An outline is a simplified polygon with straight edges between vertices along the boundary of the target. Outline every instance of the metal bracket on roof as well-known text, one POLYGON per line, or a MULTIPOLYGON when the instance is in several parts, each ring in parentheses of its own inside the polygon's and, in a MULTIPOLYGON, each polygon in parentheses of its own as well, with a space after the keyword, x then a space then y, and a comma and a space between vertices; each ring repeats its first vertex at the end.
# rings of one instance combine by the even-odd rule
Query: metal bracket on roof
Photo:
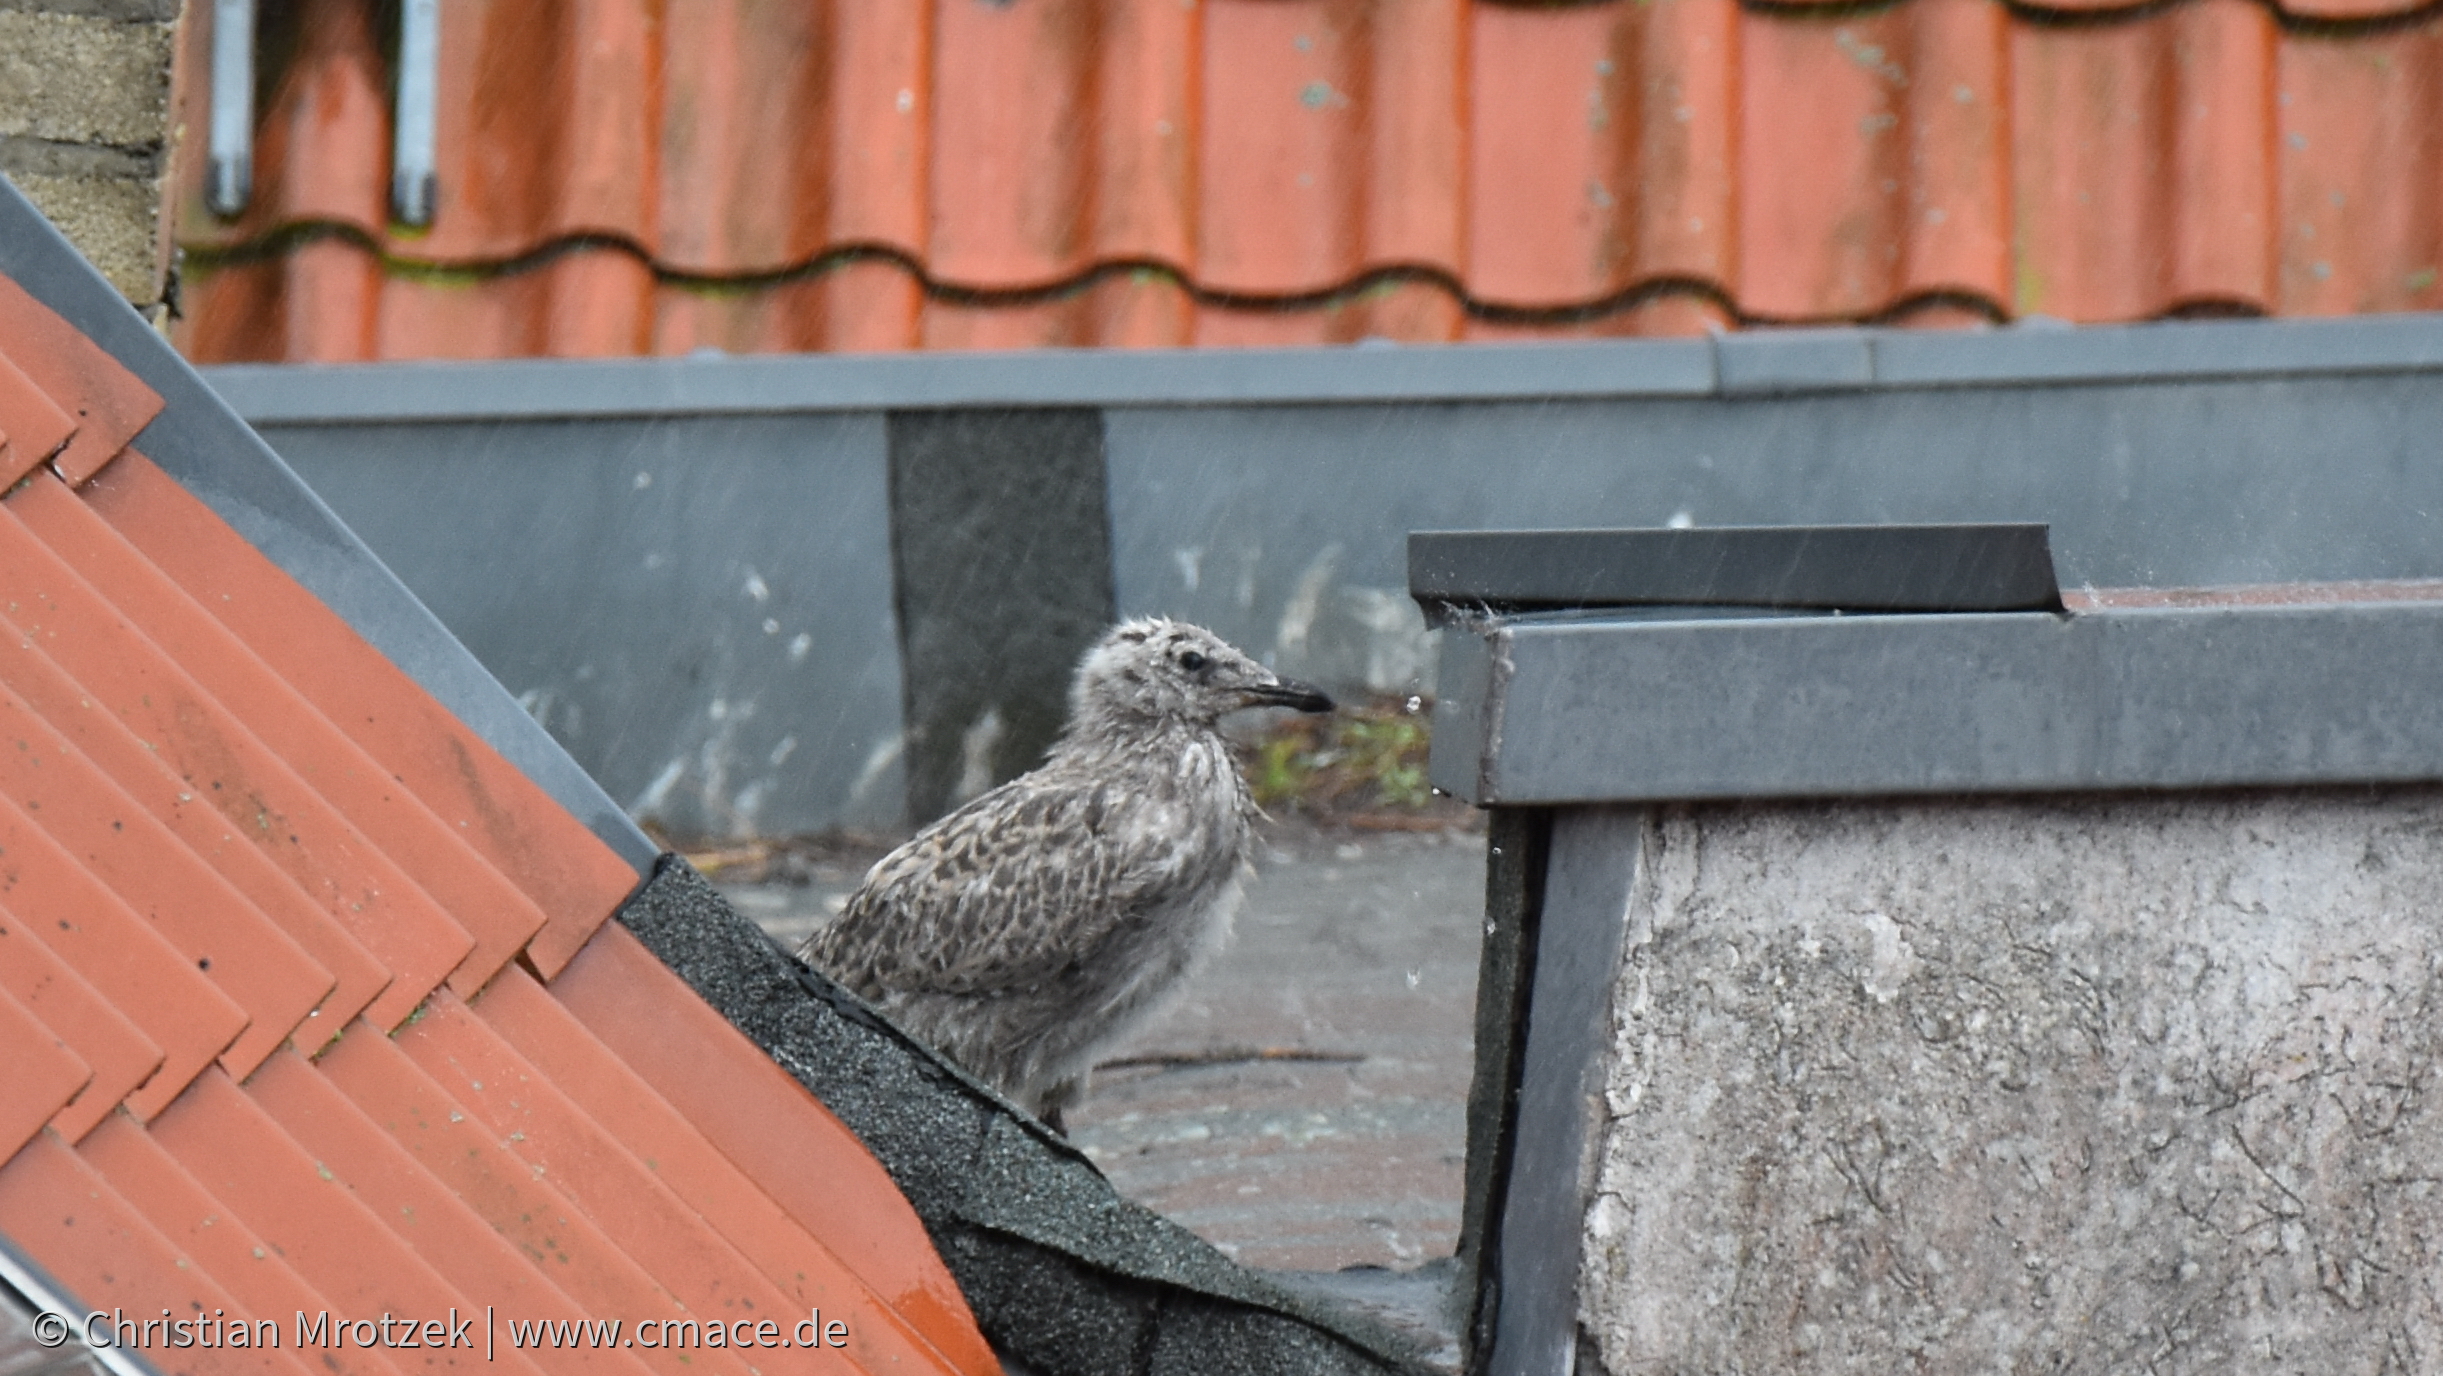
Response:
POLYGON ((206 200, 211 212, 227 218, 244 210, 250 196, 253 116, 255 0, 213 0, 210 103, 206 200))
POLYGON ((432 224, 437 203, 436 146, 438 42, 438 0, 404 0, 402 6, 394 129, 394 161, 391 200, 393 217, 405 225, 421 228, 432 224))

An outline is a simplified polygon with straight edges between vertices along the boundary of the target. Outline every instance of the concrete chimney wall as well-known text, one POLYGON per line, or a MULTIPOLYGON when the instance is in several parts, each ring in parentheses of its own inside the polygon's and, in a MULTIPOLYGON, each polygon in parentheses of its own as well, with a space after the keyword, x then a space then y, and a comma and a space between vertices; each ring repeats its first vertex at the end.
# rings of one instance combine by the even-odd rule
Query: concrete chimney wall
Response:
POLYGON ((2133 1371, 2243 1373, 2437 1370, 2443 1353, 2443 789, 2423 787, 1956 800, 1699 805, 1649 813, 1615 995, 1579 1287, 1581 1329, 1608 1372, 2133 1371))
POLYGON ((155 317, 170 294, 166 190, 175 133, 170 127, 172 66, 180 0, 0 0, 0 173, 4 173, 134 305, 155 317))

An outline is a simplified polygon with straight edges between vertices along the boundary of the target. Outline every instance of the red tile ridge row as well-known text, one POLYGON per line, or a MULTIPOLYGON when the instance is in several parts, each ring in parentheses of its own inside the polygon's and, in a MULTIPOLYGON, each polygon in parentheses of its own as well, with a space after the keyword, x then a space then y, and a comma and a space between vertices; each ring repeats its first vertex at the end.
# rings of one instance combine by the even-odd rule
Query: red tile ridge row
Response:
POLYGON ((385 776, 400 784, 543 911, 546 921, 524 952, 545 977, 554 975, 640 883, 634 869, 327 607, 140 453, 131 449, 77 493, 84 502, 331 723, 365 750, 385 776))
MULTIPOLYGON (((10 623, 67 671, 155 751, 196 798, 211 805, 336 918, 361 921, 365 933, 431 931, 454 945, 486 926, 482 911, 460 917, 444 912, 425 890, 198 682, 183 661, 173 658, 128 622, 127 614, 5 512, 45 485, 39 478, 0 503, 0 586, 21 590, 0 605, 10 623)), ((530 932, 493 933, 455 965, 483 956, 464 979, 473 987, 512 956, 530 932)))
MULTIPOLYGON (((275 923, 332 976, 334 987, 315 1011, 323 1030, 309 1045, 334 1034, 393 983, 393 968, 381 963, 323 911, 252 842, 233 833, 226 818, 197 796, 150 744, 112 714, 19 631, 0 643, 0 687, 13 693, 122 790, 151 812, 154 819, 250 904, 275 923)), ((0 617, 0 632, 15 630, 9 621, 0 617)), ((404 966, 413 984, 414 964, 404 966)), ((183 861, 164 859, 183 871, 183 861)), ((213 885, 200 885, 207 897, 213 885)))
POLYGON ((43 478, 25 485, 0 505, 72 565, 166 654, 336 812, 477 941, 452 975, 454 986, 471 993, 523 948, 547 921, 543 912, 410 792, 60 482, 43 478))

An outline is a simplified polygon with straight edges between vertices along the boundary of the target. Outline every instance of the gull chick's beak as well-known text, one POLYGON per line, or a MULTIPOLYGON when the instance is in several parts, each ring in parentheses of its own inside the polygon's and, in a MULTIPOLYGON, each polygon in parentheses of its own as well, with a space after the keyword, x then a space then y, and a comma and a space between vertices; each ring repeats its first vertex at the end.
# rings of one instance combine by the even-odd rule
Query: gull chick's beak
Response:
POLYGON ((1269 684, 1251 686, 1246 691, 1251 706, 1273 706, 1288 707, 1304 713, 1319 713, 1332 711, 1335 705, 1328 696, 1312 686, 1298 681, 1282 679, 1269 684))

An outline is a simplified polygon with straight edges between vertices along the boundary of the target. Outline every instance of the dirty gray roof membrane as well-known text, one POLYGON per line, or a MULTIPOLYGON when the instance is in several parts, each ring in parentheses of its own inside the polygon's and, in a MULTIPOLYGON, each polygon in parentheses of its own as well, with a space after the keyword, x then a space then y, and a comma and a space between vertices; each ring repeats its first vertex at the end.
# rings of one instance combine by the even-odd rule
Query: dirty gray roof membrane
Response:
POLYGON ((1368 1316, 1292 1290, 1229 1260, 1189 1231, 1118 1195, 1082 1153, 777 946, 681 859, 668 856, 618 917, 631 932, 844 1121, 878 1157, 918 1211, 995 1348, 1048 1376, 1276 1376, 1424 1372, 1421 1352, 1413 1342, 1368 1316))

